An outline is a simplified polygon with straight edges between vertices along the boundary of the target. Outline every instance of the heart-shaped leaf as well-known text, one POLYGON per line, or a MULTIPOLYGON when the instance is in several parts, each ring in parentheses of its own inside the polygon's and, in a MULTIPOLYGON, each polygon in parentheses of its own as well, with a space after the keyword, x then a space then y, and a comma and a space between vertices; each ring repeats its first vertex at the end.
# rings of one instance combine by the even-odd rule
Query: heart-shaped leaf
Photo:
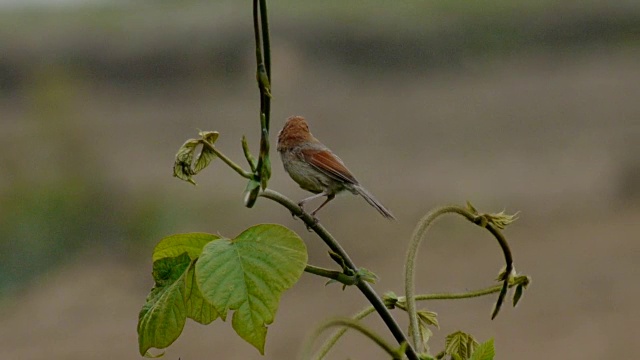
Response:
POLYGON ((201 253, 204 246, 210 242, 221 238, 217 235, 202 233, 189 233, 172 235, 161 240, 153 251, 153 275, 155 283, 139 316, 138 330, 140 351, 142 355, 149 356, 148 351, 151 347, 160 349, 168 347, 181 334, 187 317, 206 325, 217 319, 218 314, 214 307, 204 299, 195 281, 195 261, 201 253))
POLYGON ((307 262, 306 246, 297 234, 283 226, 274 224, 263 224, 249 228, 234 239, 222 239, 208 243, 203 249, 202 253, 195 266, 196 280, 204 298, 215 307, 221 318, 225 319, 229 310, 235 310, 232 320, 232 326, 240 336, 264 354, 264 346, 268 325, 273 322, 282 292, 294 285, 303 272, 307 262))
POLYGON ((196 259, 202 251, 202 248, 209 242, 215 240, 220 239, 220 236, 204 233, 187 233, 173 235, 163 238, 156 246, 153 252, 153 261, 168 257, 175 257, 186 252, 192 260, 196 259))
POLYGON ((204 299, 195 279, 195 265, 189 267, 188 272, 185 277, 185 306, 188 317, 201 324, 206 325, 217 319, 219 315, 215 308, 208 302, 204 299))
POLYGON ((181 333, 186 322, 187 312, 185 305, 185 277, 192 260, 184 253, 178 257, 166 258, 153 262, 153 276, 156 284, 151 291, 139 315, 138 328, 139 351, 141 355, 149 356, 148 351, 151 347, 161 349, 167 347, 176 340, 181 333))

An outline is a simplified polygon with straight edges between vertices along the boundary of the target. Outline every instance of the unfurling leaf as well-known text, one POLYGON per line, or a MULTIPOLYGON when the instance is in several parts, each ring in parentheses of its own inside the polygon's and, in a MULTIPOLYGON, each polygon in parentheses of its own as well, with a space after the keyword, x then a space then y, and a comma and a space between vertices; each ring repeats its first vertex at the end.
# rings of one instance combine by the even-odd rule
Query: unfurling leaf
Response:
POLYGON ((468 359, 475 350, 479 343, 469 334, 465 333, 461 331, 458 331, 447 336, 445 342, 445 353, 453 358, 457 356, 462 359, 468 359))
POLYGON ((379 279, 377 275, 371 271, 365 268, 359 268, 356 274, 356 276, 357 276, 364 281, 374 284, 375 284, 378 279, 379 279))
MULTIPOLYGON (((427 326, 435 326, 439 328, 439 325, 437 319, 437 313, 426 310, 421 310, 417 311, 418 319, 419 333, 420 339, 417 340, 423 345, 423 349, 428 352, 429 350, 428 342, 433 333, 427 326)), ((412 334, 411 330, 409 333, 412 334)))
MULTIPOLYGON (((193 166, 194 174, 198 173, 209 165, 217 156, 213 150, 208 146, 203 144, 200 152, 195 161, 193 166)), ((199 134, 201 137, 203 142, 205 142, 212 146, 220 135, 217 131, 200 131, 199 134)))
POLYGON ((491 339, 479 345, 478 345, 470 359, 471 360, 493 360, 495 355, 494 341, 495 340, 491 339))
POLYGON ((516 221, 518 218, 519 211, 512 215, 506 214, 503 210, 499 213, 491 214, 484 214, 482 215, 487 221, 495 226, 500 229, 503 229, 510 224, 516 221))
POLYGON ((212 145, 215 143, 219 136, 219 132, 215 131, 200 131, 199 134, 203 140, 211 144, 212 145))
POLYGON ((439 324, 437 318, 437 313, 431 311, 425 310, 418 310, 417 313, 419 321, 425 324, 426 325, 430 325, 434 326, 439 329, 439 324))
POLYGON ((198 173, 209 165, 217 156, 214 151, 210 148, 203 145, 202 148, 195 161, 193 169, 194 171, 194 175, 198 173))
POLYGON ((267 326, 273 322, 281 294, 297 282, 305 268, 307 260, 306 246, 297 234, 283 226, 272 224, 264 224, 251 227, 233 239, 222 239, 211 242, 204 247, 202 253, 195 266, 197 284, 203 296, 217 311, 222 319, 226 319, 229 310, 235 310, 232 320, 232 325, 238 335, 255 347, 263 354, 267 326))
POLYGON ((397 303, 398 303, 398 297, 394 292, 390 291, 387 292, 383 294, 383 301, 385 305, 388 309, 393 309, 395 308, 397 303))
POLYGON ((173 173, 174 176, 182 180, 187 181, 195 185, 195 181, 193 181, 192 176, 196 174, 192 168, 192 165, 195 151, 199 141, 194 139, 188 140, 181 146, 176 155, 174 164, 173 173))
POLYGON ((215 153, 211 148, 219 136, 219 133, 215 131, 200 131, 199 134, 202 138, 198 139, 189 139, 181 146, 176 155, 173 170, 173 175, 182 180, 187 181, 195 185, 196 184, 192 177, 208 166, 212 160, 217 157, 215 153), (195 163, 194 156, 198 145, 202 146, 200 152, 195 158, 195 163), (209 146, 203 144, 207 143, 209 146))
POLYGON ((429 352, 429 347, 428 342, 430 338, 433 334, 431 330, 421 322, 419 322, 419 333, 420 339, 417 341, 420 341, 425 352, 429 352))
POLYGON ((523 294, 524 289, 526 289, 530 283, 530 278, 526 276, 522 275, 519 275, 515 277, 515 281, 519 283, 516 287, 514 294, 513 300, 513 304, 514 308, 517 305, 521 298, 523 294))

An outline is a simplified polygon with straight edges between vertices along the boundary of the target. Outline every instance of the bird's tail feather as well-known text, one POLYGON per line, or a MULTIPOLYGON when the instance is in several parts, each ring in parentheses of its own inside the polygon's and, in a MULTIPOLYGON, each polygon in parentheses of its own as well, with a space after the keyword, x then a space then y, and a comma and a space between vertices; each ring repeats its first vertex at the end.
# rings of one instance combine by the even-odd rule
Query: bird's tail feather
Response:
POLYGON ((377 210, 386 218, 395 220, 395 218, 391 212, 386 208, 369 192, 361 186, 357 185, 353 187, 357 192, 360 195, 373 207, 377 210))

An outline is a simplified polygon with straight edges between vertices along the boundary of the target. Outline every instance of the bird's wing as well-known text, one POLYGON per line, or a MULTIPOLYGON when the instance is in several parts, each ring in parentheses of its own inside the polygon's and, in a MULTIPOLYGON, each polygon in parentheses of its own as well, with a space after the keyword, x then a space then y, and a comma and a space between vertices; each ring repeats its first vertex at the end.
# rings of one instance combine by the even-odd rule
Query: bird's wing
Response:
POLYGON ((319 171, 328 176, 337 180, 352 184, 358 184, 358 182, 346 167, 340 158, 339 158, 329 150, 309 149, 302 149, 301 153, 304 160, 319 171))

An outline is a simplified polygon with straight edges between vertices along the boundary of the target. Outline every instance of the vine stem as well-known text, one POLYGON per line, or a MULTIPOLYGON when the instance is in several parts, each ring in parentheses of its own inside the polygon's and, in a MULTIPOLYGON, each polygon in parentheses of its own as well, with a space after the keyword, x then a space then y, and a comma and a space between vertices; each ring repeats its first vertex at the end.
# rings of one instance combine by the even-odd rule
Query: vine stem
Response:
POLYGON ((248 179, 253 179, 253 174, 246 171, 240 166, 221 152, 210 143, 207 141, 200 142, 209 149, 219 158, 232 169, 238 173, 241 176, 248 179))
POLYGON ((307 265, 304 270, 305 272, 319 276, 334 280, 348 286, 355 285, 359 280, 358 275, 348 275, 342 272, 327 269, 311 265, 307 265))
POLYGON ((418 346, 421 344, 420 337, 418 318, 415 300, 415 265, 419 246, 424 236, 434 220, 441 215, 450 212, 454 212, 460 208, 453 206, 451 207, 444 207, 433 211, 429 213, 419 222, 412 235, 405 263, 405 294, 407 301, 407 311, 409 315, 409 319, 412 345, 419 350, 418 346))
POLYGON ((302 358, 306 359, 310 358, 311 349, 313 344, 313 340, 317 338, 323 331, 331 327, 339 326, 346 328, 351 328, 360 332, 373 341, 395 360, 402 360, 402 354, 396 349, 385 341, 380 336, 361 324, 355 320, 350 318, 336 318, 328 321, 319 326, 317 330, 312 334, 306 345, 302 358))
MULTIPOLYGON (((262 36, 263 48, 264 63, 266 74, 270 85, 272 80, 271 73, 271 61, 270 38, 268 15, 266 0, 260 0, 260 19, 262 36)), ((265 123, 267 131, 268 132, 270 128, 270 96, 263 95, 266 97, 264 105, 265 123)))
MULTIPOLYGON (((318 352, 318 355, 313 359, 318 360, 322 360, 328 354, 331 349, 337 342, 346 332, 349 328, 344 327, 334 333, 323 345, 318 352)), ((372 306, 370 306, 353 316, 353 320, 360 320, 366 317, 372 313, 375 312, 375 308, 372 306)))
POLYGON ((414 346, 420 351, 422 346, 421 344, 417 311, 416 307, 415 284, 415 276, 416 260, 419 247, 425 235, 435 220, 441 216, 448 213, 458 214, 479 226, 484 227, 497 239, 504 253, 506 264, 506 275, 497 301, 492 316, 492 320, 496 316, 506 295, 509 283, 510 275, 513 268, 513 263, 511 253, 505 238, 502 235, 484 216, 472 213, 467 209, 457 206, 447 206, 435 209, 423 217, 418 224, 413 232, 405 263, 405 294, 411 334, 411 339, 414 346))
MULTIPOLYGON (((415 298, 418 301, 443 300, 455 300, 468 299, 496 293, 501 291, 502 285, 494 286, 472 291, 460 293, 442 293, 424 294, 416 295, 415 298)), ((326 340, 322 347, 318 351, 315 360, 323 360, 325 357, 342 336, 347 332, 348 328, 342 328, 334 333, 330 338, 326 340)), ((359 312, 352 317, 355 320, 361 320, 376 311, 373 306, 369 306, 359 312)), ((509 288, 523 283, 527 281, 526 277, 512 279, 509 284, 509 288)), ((402 296, 397 296, 397 302, 406 302, 406 297, 402 296)))
MULTIPOLYGON (((340 255, 346 265, 357 274, 358 269, 347 253, 329 232, 313 217, 305 212, 295 203, 283 195, 270 189, 266 189, 259 195, 276 202, 284 206, 295 216, 301 219, 309 229, 313 230, 325 243, 332 251, 340 255)), ((359 281, 356 286, 363 294, 373 306, 399 344, 407 343, 405 353, 410 360, 420 360, 413 347, 409 344, 407 339, 397 322, 385 305, 382 299, 368 283, 364 281, 359 281)))

